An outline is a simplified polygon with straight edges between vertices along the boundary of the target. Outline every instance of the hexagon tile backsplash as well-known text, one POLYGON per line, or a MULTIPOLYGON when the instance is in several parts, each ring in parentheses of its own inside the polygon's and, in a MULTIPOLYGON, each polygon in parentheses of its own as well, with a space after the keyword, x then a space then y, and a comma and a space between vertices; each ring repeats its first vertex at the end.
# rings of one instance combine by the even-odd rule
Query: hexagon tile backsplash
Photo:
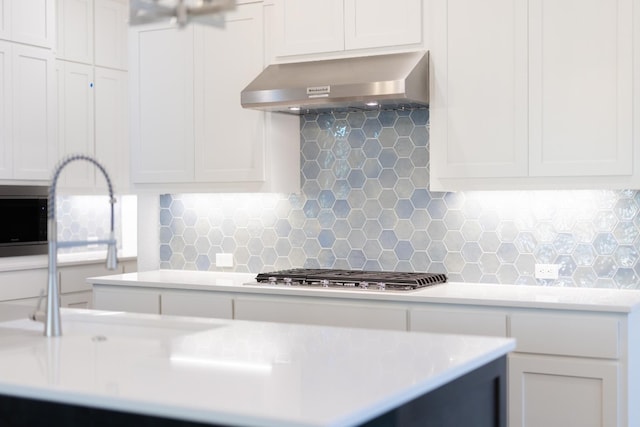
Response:
POLYGON ((295 267, 320 267, 382 270, 446 272, 452 281, 620 288, 639 288, 640 220, 637 215, 640 195, 637 191, 552 191, 435 193, 428 191, 428 110, 371 113, 321 114, 301 118, 301 194, 194 194, 162 195, 160 202, 160 250, 161 268, 201 270, 224 270, 215 266, 215 254, 225 252, 234 254, 234 271, 256 272, 295 267), (559 280, 538 280, 533 277, 535 263, 561 263, 559 280))

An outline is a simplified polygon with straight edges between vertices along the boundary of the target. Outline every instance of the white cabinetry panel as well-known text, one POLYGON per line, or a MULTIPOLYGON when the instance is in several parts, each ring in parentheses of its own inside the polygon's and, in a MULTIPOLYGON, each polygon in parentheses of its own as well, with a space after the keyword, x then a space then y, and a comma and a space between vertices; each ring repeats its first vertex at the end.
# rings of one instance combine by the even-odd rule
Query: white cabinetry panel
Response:
POLYGON ((92 308, 92 291, 87 291, 85 292, 77 292, 66 294, 60 295, 60 301, 61 307, 71 308, 88 309, 92 308))
POLYGON ((57 0, 57 50, 56 54, 57 58, 86 63, 93 63, 94 36, 93 25, 94 0, 57 0))
POLYGON ((55 27, 55 0, 10 0, 10 31, 12 40, 21 43, 50 48, 54 47, 55 37, 54 29, 55 27))
POLYGON ((299 190, 299 118, 294 116, 278 118, 262 112, 243 109, 240 104, 239 92, 263 69, 265 60, 264 25, 264 6, 260 3, 238 5, 235 11, 225 14, 226 25, 224 29, 195 26, 178 29, 174 27, 152 26, 132 30, 131 82, 132 110, 132 180, 136 188, 178 192, 193 191, 293 192, 299 190))
POLYGON ((344 50, 344 19, 343 0, 275 0, 276 26, 276 56, 283 56, 336 51, 344 50))
POLYGON ((465 0, 435 0, 431 12, 442 19, 433 19, 434 37, 431 58, 433 65, 433 78, 431 110, 431 170, 439 177, 474 177, 525 176, 527 172, 528 129, 527 124, 527 84, 526 25, 527 13, 526 2, 518 0, 490 0, 481 2, 465 0))
POLYGON ((345 49, 356 49, 401 45, 418 44, 422 42, 422 0, 406 0, 396 1, 392 4, 386 0, 345 0, 344 4, 345 36, 345 49))
POLYGON ((430 108, 431 188, 438 191, 459 190, 594 188, 635 188, 640 179, 637 166, 640 162, 640 151, 633 147, 640 117, 637 113, 637 96, 640 74, 633 72, 640 39, 640 11, 635 0, 596 0, 589 2, 566 0, 491 0, 487 3, 470 0, 433 0, 430 9, 432 36, 432 94, 430 108))
POLYGON ((132 170, 134 182, 186 182, 194 180, 194 85, 193 81, 194 61, 193 25, 182 29, 171 27, 154 27, 131 32, 132 48, 131 64, 132 120, 137 125, 132 128, 132 170))
POLYGON ((272 298, 253 298, 237 297, 234 302, 234 319, 253 320, 337 326, 400 330, 407 330, 406 308, 372 304, 335 303, 326 301, 300 300, 293 298, 284 298, 280 299, 272 298))
POLYGON ((48 180, 56 156, 55 119, 55 75, 53 55, 50 50, 15 44, 13 48, 12 62, 13 112, 12 122, 13 142, 13 179, 38 180, 48 180))
MULTIPOLYGON (((94 150, 94 75, 92 66, 83 64, 58 60, 56 66, 58 77, 58 128, 59 148, 61 153, 66 154, 79 153, 92 154, 94 150)), ((94 166, 86 162, 72 162, 60 176, 61 185, 65 187, 92 187, 94 182, 94 166)))
POLYGON ((383 0, 275 0, 275 56, 282 57, 301 55, 313 55, 317 57, 349 51, 379 49, 388 52, 390 47, 425 49, 423 33, 423 0, 397 0, 391 3, 383 0))
POLYGON ((11 46, 9 42, 0 41, 0 179, 7 179, 11 178, 12 172, 12 134, 11 130, 12 118, 11 119, 12 107, 11 102, 12 98, 11 91, 12 91, 11 82, 11 46))
POLYGON ((95 31, 95 65, 105 67, 109 67, 119 69, 127 69, 127 27, 129 8, 126 0, 97 0, 94 7, 95 11, 94 27, 95 31))
POLYGON ((409 331, 415 331, 441 333, 466 334, 475 335, 498 336, 507 337, 507 314, 495 312, 452 309, 444 310, 432 307, 425 309, 420 309, 414 308, 409 310, 409 331))
POLYGON ((161 308, 160 313, 170 315, 192 316, 212 318, 216 318, 233 319, 233 298, 229 295, 219 295, 215 293, 194 291, 181 291, 171 290, 161 292, 161 308))
POLYGON ((0 39, 10 39, 10 31, 9 27, 10 21, 9 22, 10 14, 9 8, 10 6, 11 0, 0 0, 0 39))
POLYGON ((110 287, 94 286, 93 291, 93 306, 97 309, 101 310, 122 311, 139 313, 160 314, 160 296, 157 291, 142 289, 123 288, 119 289, 110 287))
POLYGON ((195 180, 207 182, 228 182, 265 181, 265 114, 258 111, 241 108, 239 94, 246 85, 261 72, 264 66, 264 55, 262 7, 258 7, 243 7, 233 12, 225 13, 225 29, 202 26, 198 35, 202 37, 203 48, 200 54, 196 54, 196 73, 203 73, 195 79, 202 82, 195 94, 195 122, 197 130, 195 136, 195 180), (234 58, 233 62, 223 58, 234 58), (242 56, 236 53, 243 52, 242 56))
POLYGON ((618 364, 614 362, 606 362, 583 359, 535 356, 511 354, 508 362, 509 394, 509 427, 563 427, 570 426, 593 427, 618 426, 617 404, 618 364))
MULTIPOLYGON (((94 74, 95 138, 95 155, 101 162, 109 173, 117 192, 125 192, 129 186, 129 148, 127 136, 128 114, 127 89, 128 76, 127 72, 99 67, 94 67, 94 74)), ((105 181, 102 175, 94 169, 96 183, 105 181)))
POLYGON ((517 350, 521 352, 615 359, 619 357, 619 319, 610 317, 600 317, 572 314, 547 314, 525 313, 512 313, 510 321, 511 336, 517 339, 517 350), (588 333, 580 334, 575 331, 588 331, 588 333))
POLYGON ((531 172, 533 176, 628 175, 632 174, 633 106, 632 94, 633 90, 633 0, 597 0, 586 2, 563 0, 536 0, 529 2, 530 18, 530 66, 529 70, 531 101, 530 123, 532 151, 531 172))

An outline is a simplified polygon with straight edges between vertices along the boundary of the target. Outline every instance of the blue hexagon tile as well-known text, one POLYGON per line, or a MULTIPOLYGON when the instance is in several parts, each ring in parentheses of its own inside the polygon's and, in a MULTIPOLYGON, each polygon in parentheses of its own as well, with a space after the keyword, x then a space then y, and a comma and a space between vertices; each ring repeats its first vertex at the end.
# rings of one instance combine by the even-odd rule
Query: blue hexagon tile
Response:
POLYGON ((309 115, 301 118, 301 194, 178 194, 161 196, 160 223, 160 255, 162 268, 201 270, 221 270, 215 266, 215 253, 233 252, 236 271, 257 272, 294 267, 311 267, 446 272, 452 281, 539 285, 623 288, 640 288, 640 219, 638 215, 640 195, 637 191, 479 192, 437 193, 428 191, 429 145, 428 110, 309 115), (536 280, 534 274, 535 263, 556 263, 561 265, 558 281, 536 280))
MULTIPOLYGON (((110 230, 110 208, 108 196, 84 196, 59 196, 56 200, 56 214, 58 221, 58 241, 103 239, 107 238, 110 230)), ((105 251, 105 246, 85 246, 59 249, 59 253, 80 252, 105 251)), ((117 237, 121 235, 121 213, 120 206, 117 202, 114 207, 116 237, 121 248, 121 239, 117 237)), ((171 240, 171 235, 165 237, 171 240)))

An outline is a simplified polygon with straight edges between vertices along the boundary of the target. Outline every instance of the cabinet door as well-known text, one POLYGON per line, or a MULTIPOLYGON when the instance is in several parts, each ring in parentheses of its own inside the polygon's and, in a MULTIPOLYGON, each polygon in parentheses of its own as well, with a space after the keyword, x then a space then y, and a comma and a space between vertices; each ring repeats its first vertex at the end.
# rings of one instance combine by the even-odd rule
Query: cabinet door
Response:
POLYGON ((345 49, 373 48, 399 45, 418 44, 422 42, 422 0, 396 0, 392 4, 386 0, 345 0, 344 6, 345 22, 345 49))
POLYGON ((70 308, 74 308, 89 309, 93 308, 92 299, 92 291, 86 291, 84 292, 77 292, 68 294, 64 294, 60 296, 60 303, 62 307, 70 308))
POLYGON ((11 119, 12 108, 11 103, 12 98, 11 93, 11 44, 0 40, 0 179, 10 179, 12 175, 12 152, 11 148, 12 144, 11 119))
MULTIPOLYGON (((95 156, 104 166, 112 178, 115 189, 118 193, 126 192, 129 184, 129 153, 127 141, 127 79, 127 72, 99 67, 95 67, 94 90, 95 114, 95 156)), ((100 183, 104 181, 99 171, 96 181, 100 183)))
POLYGON ((202 37, 202 43, 196 43, 196 92, 195 125, 196 129, 195 161, 196 181, 209 182, 240 182, 265 180, 265 113, 241 108, 239 93, 263 69, 264 63, 262 4, 239 5, 236 11, 225 14, 225 25, 223 29, 199 26, 198 38, 202 37))
POLYGON ((93 22, 94 4, 93 0, 57 0, 57 58, 80 62, 88 64, 93 64, 93 51, 94 45, 93 32, 93 22))
POLYGON ((569 358, 533 356, 518 354, 511 354, 508 361, 509 401, 509 427, 563 427, 570 426, 593 427, 618 426, 617 400, 618 394, 618 364, 614 362, 569 358))
POLYGON ((14 45, 12 59, 12 95, 13 113, 12 120, 13 142, 13 175, 15 179, 36 180, 48 180, 56 157, 55 112, 55 75, 53 55, 50 50, 21 45, 14 45))
POLYGON ((140 313, 160 314, 160 293, 155 290, 151 290, 119 287, 117 288, 106 286, 93 285, 93 307, 99 310, 122 311, 140 313))
POLYGON ((344 19, 343 0, 275 0, 275 7, 276 23, 275 27, 276 47, 276 56, 284 56, 339 51, 344 50, 344 19))
POLYGON ((139 183, 152 183, 189 182, 194 180, 194 122, 193 52, 194 46, 192 25, 182 29, 155 26, 132 30, 130 71, 131 75, 132 118, 131 153, 133 165, 132 170, 132 181, 139 183))
POLYGON ((6 40, 10 39, 10 27, 9 29, 10 21, 10 12, 9 8, 12 0, 0 0, 0 39, 4 39, 6 40))
POLYGON ((61 294, 74 293, 87 291, 91 291, 92 287, 91 285, 87 283, 87 278, 92 277, 123 273, 123 269, 121 265, 117 270, 108 270, 103 262, 100 263, 81 265, 62 266, 59 270, 59 281, 61 294))
MULTIPOLYGON (((58 77, 58 135, 59 141, 58 148, 61 157, 67 155, 78 153, 82 153, 90 155, 94 155, 94 94, 93 67, 89 65, 58 60, 56 66, 58 77)), ((66 167, 60 178, 61 185, 65 188, 80 188, 93 187, 95 182, 94 166, 87 162, 73 162, 66 167)))
POLYGON ((95 2, 95 65, 120 69, 126 69, 127 65, 127 31, 128 9, 127 2, 120 0, 101 0, 95 2))
POLYGON ((6 271, 0 273, 0 300, 2 301, 29 298, 37 298, 41 291, 47 292, 48 269, 44 268, 35 268, 28 270, 6 271))
POLYGON ((527 76, 527 0, 491 0, 479 2, 474 0, 435 0, 432 5, 433 49, 431 53, 433 68, 430 113, 430 127, 431 169, 433 177, 515 177, 528 175, 527 76))
POLYGON ((54 47, 55 37, 54 29, 55 27, 55 0, 11 0, 11 6, 10 22, 11 28, 11 39, 17 42, 50 48, 54 47))
POLYGON ((496 336, 507 337, 507 318, 506 314, 502 313, 483 311, 479 311, 468 309, 461 310, 451 309, 444 310, 440 309, 429 308, 427 309, 411 309, 409 312, 409 330, 414 331, 455 334, 496 336))
POLYGON ((366 328, 398 330, 407 330, 406 311, 405 307, 393 307, 388 305, 341 303, 336 303, 324 301, 315 301, 292 298, 283 299, 267 298, 249 298, 239 297, 234 300, 234 319, 278 322, 366 328))
POLYGON ((218 295, 214 292, 184 291, 170 290, 161 292, 161 314, 173 315, 190 316, 231 319, 233 318, 233 300, 231 296, 225 295, 218 295))
POLYGON ((587 2, 578 2, 571 0, 535 0, 529 2, 530 18, 530 107, 531 175, 536 176, 575 176, 628 175, 632 174, 633 112, 633 0, 595 0, 587 2))

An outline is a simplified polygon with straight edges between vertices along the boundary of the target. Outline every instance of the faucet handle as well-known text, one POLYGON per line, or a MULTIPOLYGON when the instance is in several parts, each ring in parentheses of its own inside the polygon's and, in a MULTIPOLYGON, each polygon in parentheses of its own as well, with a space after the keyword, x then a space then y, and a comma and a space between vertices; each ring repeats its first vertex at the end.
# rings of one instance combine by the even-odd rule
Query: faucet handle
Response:
POLYGON ((44 322, 45 320, 46 314, 42 311, 41 310, 42 301, 44 297, 44 289, 41 289, 35 311, 29 315, 29 319, 33 320, 34 321, 39 321, 44 322))

